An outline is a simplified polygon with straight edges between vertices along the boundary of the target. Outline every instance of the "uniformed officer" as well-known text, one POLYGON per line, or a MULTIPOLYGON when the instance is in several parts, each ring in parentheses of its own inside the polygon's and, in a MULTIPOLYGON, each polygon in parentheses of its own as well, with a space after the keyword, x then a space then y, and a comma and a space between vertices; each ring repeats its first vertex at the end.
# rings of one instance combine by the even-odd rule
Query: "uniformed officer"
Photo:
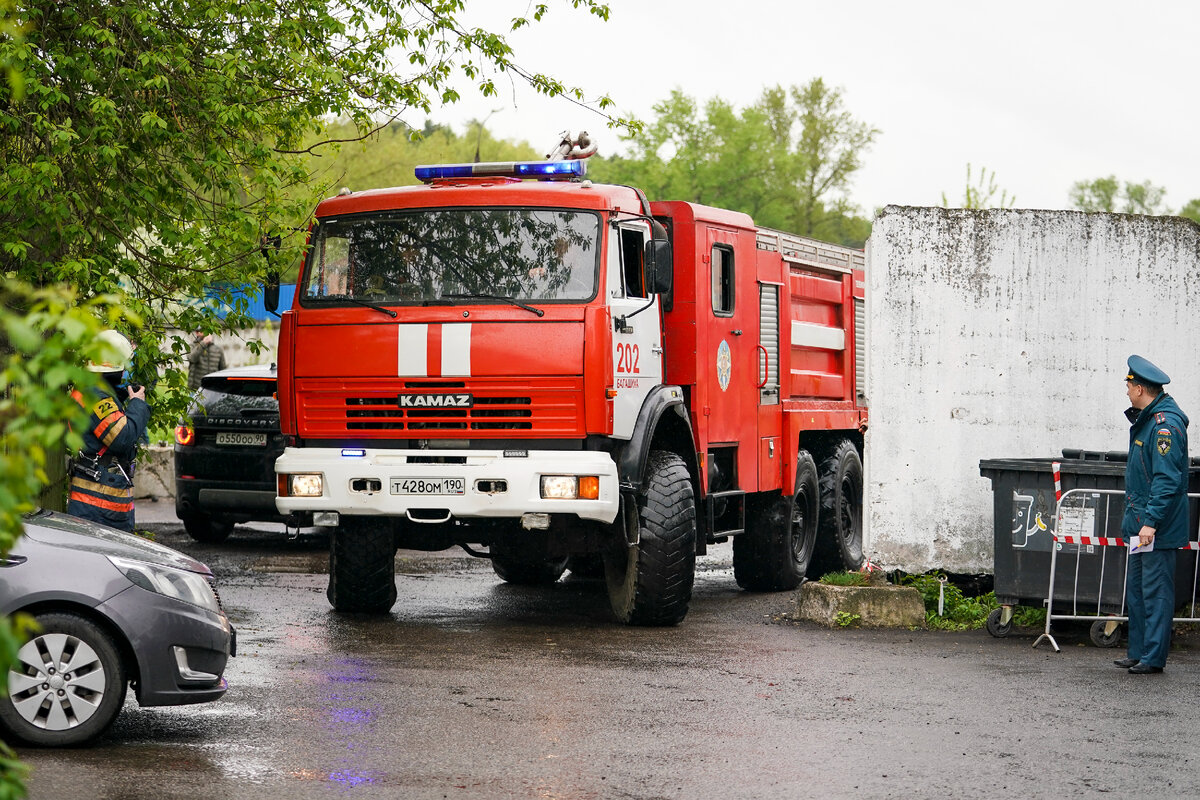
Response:
POLYGON ((123 392, 119 388, 134 351, 128 339, 116 331, 104 330, 97 337, 107 343, 118 358, 88 364, 87 370, 103 374, 105 385, 89 400, 78 390, 72 390, 72 397, 83 407, 91 410, 88 428, 83 434, 83 446, 73 464, 67 513, 126 531, 134 529, 133 488, 133 469, 138 443, 148 424, 150 410, 145 400, 143 387, 126 387, 123 392))
POLYGON ((1125 413, 1131 424, 1129 450, 1125 476, 1125 506, 1121 533, 1127 540, 1136 537, 1138 546, 1129 552, 1125 602, 1129 619, 1127 657, 1113 663, 1135 674, 1162 673, 1170 644, 1175 595, 1174 578, 1177 549, 1186 545, 1189 539, 1187 417, 1162 387, 1171 381, 1166 373, 1141 356, 1135 355, 1128 358, 1127 393, 1131 406, 1125 413))

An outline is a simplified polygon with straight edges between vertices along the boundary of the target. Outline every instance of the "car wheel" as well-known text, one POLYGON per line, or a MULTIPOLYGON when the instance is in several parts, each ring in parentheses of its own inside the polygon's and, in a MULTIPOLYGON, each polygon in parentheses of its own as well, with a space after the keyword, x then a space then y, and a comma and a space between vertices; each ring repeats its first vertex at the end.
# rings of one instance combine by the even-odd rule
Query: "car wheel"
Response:
POLYGON ((97 737, 110 726, 124 703, 127 686, 126 674, 115 643, 110 635, 91 621, 71 613, 49 613, 35 616, 41 630, 18 650, 16 662, 9 669, 7 678, 8 696, 0 699, 0 726, 15 738, 29 744, 43 746, 67 746, 81 744, 97 737))
POLYGON ((183 518, 182 521, 186 532, 197 542, 214 544, 224 542, 231 534, 234 527, 233 523, 221 520, 217 520, 207 515, 200 515, 183 518))

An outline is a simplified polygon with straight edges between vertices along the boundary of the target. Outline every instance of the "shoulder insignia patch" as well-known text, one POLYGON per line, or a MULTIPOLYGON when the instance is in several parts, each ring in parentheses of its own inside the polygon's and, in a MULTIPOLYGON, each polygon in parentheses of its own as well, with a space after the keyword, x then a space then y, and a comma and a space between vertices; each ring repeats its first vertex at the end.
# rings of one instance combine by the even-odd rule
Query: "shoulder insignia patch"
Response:
POLYGON ((1171 430, 1165 427, 1158 430, 1157 432, 1159 436, 1171 436, 1171 430))
POLYGON ((1164 424, 1166 421, 1165 414, 1161 412, 1157 412, 1155 419, 1156 423, 1160 424, 1164 424))
POLYGON ((1157 440, 1156 446, 1159 453, 1164 456, 1168 455, 1171 449, 1172 440, 1169 434, 1163 436, 1161 432, 1160 433, 1157 440))
POLYGON ((119 410, 116 401, 110 398, 104 398, 94 406, 93 411, 97 418, 102 420, 109 415, 119 410))

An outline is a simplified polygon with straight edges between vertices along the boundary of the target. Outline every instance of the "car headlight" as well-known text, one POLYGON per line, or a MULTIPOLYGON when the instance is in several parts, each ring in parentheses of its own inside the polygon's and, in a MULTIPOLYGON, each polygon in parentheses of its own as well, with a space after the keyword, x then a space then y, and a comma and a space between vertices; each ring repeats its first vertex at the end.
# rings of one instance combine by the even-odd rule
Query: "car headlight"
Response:
POLYGON ((220 607, 213 591, 207 580, 200 574, 123 558, 114 556, 108 556, 109 561, 132 582, 140 587, 211 611, 220 614, 220 607))

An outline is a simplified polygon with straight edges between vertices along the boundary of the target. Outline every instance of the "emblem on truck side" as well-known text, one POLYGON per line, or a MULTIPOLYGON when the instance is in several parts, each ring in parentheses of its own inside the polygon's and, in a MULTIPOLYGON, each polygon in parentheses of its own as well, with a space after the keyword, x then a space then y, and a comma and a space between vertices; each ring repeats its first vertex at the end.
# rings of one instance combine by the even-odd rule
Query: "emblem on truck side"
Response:
POLYGON ((473 396, 469 394, 424 394, 399 394, 397 399, 398 407, 403 408, 473 408, 473 396))

